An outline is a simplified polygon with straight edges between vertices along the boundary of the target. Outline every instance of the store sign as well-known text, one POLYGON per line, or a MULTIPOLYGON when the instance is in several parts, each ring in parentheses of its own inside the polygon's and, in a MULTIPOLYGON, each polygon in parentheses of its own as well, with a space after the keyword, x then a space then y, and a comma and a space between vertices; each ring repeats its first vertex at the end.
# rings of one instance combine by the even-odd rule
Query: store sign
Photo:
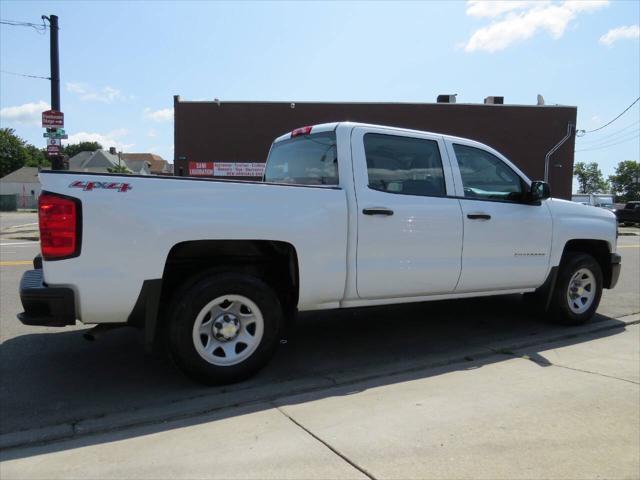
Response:
POLYGON ((189 173, 188 171, 189 176, 213 176, 214 162, 189 162, 189 173))
POLYGON ((260 162, 189 162, 189 176, 222 176, 245 177, 261 177, 264 172, 265 164, 260 162))

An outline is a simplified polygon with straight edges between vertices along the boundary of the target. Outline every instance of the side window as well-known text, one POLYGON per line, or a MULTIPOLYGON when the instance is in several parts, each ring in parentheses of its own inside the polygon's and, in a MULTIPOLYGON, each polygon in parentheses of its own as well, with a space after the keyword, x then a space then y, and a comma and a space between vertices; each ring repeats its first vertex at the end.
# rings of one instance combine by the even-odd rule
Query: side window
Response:
POLYGON ((514 171, 495 155, 480 149, 463 145, 453 144, 461 174, 465 197, 490 200, 521 201, 525 190, 525 183, 514 171))
POLYGON ((436 141, 382 134, 366 133, 364 137, 364 143, 368 176, 368 186, 372 189, 393 193, 424 196, 446 196, 443 167, 438 145, 436 141))

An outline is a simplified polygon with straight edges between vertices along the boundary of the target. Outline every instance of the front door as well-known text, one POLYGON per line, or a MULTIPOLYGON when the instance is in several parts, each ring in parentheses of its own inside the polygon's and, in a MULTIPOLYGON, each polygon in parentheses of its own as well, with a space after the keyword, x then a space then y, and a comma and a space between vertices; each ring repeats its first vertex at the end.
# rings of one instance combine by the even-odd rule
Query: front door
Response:
POLYGON ((461 277, 456 291, 461 293, 488 290, 504 290, 539 287, 544 281, 548 272, 552 235, 552 221, 549 209, 544 201, 533 204, 524 202, 524 193, 529 188, 525 178, 508 162, 489 151, 477 146, 455 142, 447 142, 463 214, 464 234, 461 277))

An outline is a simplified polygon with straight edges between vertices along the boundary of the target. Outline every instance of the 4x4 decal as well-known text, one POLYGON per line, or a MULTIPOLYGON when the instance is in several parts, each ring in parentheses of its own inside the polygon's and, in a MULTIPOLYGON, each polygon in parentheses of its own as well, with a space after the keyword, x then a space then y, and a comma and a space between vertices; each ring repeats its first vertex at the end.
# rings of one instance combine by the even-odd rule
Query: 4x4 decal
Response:
POLYGON ((120 192, 126 192, 133 188, 129 183, 111 182, 80 181, 73 181, 69 186, 69 188, 81 188, 85 191, 91 191, 95 189, 99 189, 116 190, 120 192))

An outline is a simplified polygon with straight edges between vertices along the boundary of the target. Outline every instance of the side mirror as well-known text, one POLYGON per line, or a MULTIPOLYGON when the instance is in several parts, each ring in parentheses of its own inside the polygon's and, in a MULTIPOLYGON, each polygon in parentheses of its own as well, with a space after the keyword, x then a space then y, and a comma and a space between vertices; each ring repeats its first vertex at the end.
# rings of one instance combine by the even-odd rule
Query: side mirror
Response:
POLYGON ((533 202, 544 200, 551 196, 550 188, 547 182, 541 181, 532 181, 529 191, 529 199, 533 202))

